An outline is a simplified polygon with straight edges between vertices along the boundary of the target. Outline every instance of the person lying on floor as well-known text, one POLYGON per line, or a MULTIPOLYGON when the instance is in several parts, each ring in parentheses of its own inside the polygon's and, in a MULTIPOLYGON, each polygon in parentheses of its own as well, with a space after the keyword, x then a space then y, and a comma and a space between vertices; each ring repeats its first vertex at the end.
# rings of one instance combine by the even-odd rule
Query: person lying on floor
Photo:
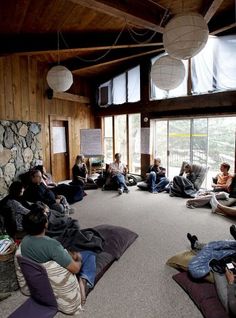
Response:
POLYGON ((24 197, 27 201, 36 203, 34 202, 40 201, 46 204, 51 209, 56 210, 60 212, 63 212, 74 213, 74 209, 70 207, 66 199, 63 195, 57 195, 42 182, 42 174, 40 170, 33 170, 30 175, 31 184, 27 187, 26 188, 24 192, 24 197))
MULTIPOLYGON (((236 273, 225 267, 221 273, 214 271, 213 272, 217 293, 220 300, 226 311, 232 315, 232 317, 236 317, 236 273)), ((203 243, 200 243, 196 235, 192 235, 189 233, 187 233, 187 237, 191 244, 191 249, 197 253, 201 251, 207 245, 203 243)), ((236 241, 236 229, 235 225, 230 225, 230 233, 236 241)), ((232 265, 234 265, 236 269, 236 263, 232 265)), ((211 243, 217 243, 216 241, 211 243)), ((218 243, 218 248, 220 246, 218 243)), ((236 251, 232 251, 232 253, 234 252, 236 251)))
POLYGON ((48 224, 48 218, 43 208, 39 207, 26 214, 23 219, 23 228, 27 234, 23 239, 21 243, 21 255, 39 263, 44 263, 53 260, 61 266, 65 268, 70 272, 77 275, 81 293, 81 305, 84 305, 86 300, 86 287, 92 288, 94 284, 96 272, 96 254, 91 251, 86 251, 76 252, 72 250, 69 252, 63 248, 63 246, 56 240, 45 235, 48 224))
POLYGON ((129 191, 125 181, 125 176, 127 172, 127 168, 125 164, 121 162, 121 155, 120 153, 116 153, 115 156, 115 161, 110 164, 108 168, 108 172, 110 175, 111 179, 112 180, 108 181, 118 185, 118 192, 120 195, 124 192, 128 193, 129 191))
POLYGON ((148 188, 149 192, 155 194, 159 192, 162 192, 165 188, 168 185, 169 181, 166 177, 166 169, 160 166, 161 164, 161 159, 159 158, 155 158, 154 160, 154 164, 150 166, 146 174, 147 178, 148 188))
POLYGON ((214 195, 217 200, 228 200, 226 201, 221 201, 220 205, 225 205, 229 206, 234 205, 235 202, 236 204, 236 200, 232 199, 228 199, 236 197, 235 188, 236 190, 236 176, 229 175, 228 171, 230 167, 228 163, 222 163, 220 167, 221 167, 221 173, 218 175, 222 176, 217 179, 216 183, 213 183, 213 188, 212 190, 204 191, 199 191, 196 197, 192 199, 187 200, 186 202, 186 206, 190 208, 201 207, 205 206, 209 204, 213 195, 214 195))
POLYGON ((184 166, 183 172, 178 176, 173 177, 173 181, 170 186, 169 192, 170 196, 185 197, 195 197, 197 191, 194 186, 194 182, 195 182, 197 177, 195 173, 192 171, 192 167, 193 166, 188 163, 184 166))

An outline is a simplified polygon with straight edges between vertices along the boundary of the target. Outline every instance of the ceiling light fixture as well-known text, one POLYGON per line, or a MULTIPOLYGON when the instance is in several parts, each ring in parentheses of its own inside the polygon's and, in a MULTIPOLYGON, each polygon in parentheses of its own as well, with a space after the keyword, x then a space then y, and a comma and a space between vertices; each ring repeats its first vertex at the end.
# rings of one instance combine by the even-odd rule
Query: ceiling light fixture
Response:
POLYGON ((64 66, 60 65, 59 52, 60 48, 59 47, 59 32, 57 32, 57 51, 58 57, 57 55, 58 61, 58 65, 54 66, 48 71, 46 79, 49 86, 53 91, 58 92, 64 92, 68 90, 71 86, 73 83, 73 76, 71 71, 64 66))
POLYGON ((200 52, 204 47, 207 42, 209 33, 208 27, 202 15, 195 13, 190 12, 188 13, 182 13, 177 15, 169 21, 164 30, 163 37, 163 44, 166 51, 169 55, 179 60, 184 59, 188 59, 194 56, 200 52))
POLYGON ((157 87, 163 90, 164 90, 168 91, 177 87, 181 84, 184 79, 185 75, 185 68, 183 62, 167 55, 160 57, 152 66, 151 72, 151 76, 152 80, 157 87))

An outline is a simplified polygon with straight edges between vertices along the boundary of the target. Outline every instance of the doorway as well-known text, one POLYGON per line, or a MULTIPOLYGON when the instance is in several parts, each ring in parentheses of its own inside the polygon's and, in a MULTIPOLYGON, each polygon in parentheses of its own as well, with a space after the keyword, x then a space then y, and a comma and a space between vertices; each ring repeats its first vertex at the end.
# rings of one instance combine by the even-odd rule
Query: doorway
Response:
POLYGON ((51 159, 51 171, 54 181, 57 182, 64 180, 70 179, 70 122, 70 118, 65 118, 54 116, 50 116, 50 125, 51 159))

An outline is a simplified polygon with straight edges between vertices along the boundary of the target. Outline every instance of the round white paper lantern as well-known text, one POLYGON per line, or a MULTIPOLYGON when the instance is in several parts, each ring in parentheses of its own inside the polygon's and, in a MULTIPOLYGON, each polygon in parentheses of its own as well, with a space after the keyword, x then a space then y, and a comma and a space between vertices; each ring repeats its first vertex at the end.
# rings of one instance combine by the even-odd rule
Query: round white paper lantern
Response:
POLYGON ((165 90, 169 90, 173 89, 177 87, 181 84, 184 79, 185 75, 185 68, 183 62, 167 55, 160 57, 152 66, 151 73, 151 77, 155 85, 159 88, 165 90))
POLYGON ((64 92, 68 90, 71 86, 73 83, 73 76, 70 70, 69 70, 65 67, 61 65, 58 65, 53 67, 48 71, 46 79, 49 86, 53 91, 58 92, 64 92))
POLYGON ((163 44, 166 51, 169 55, 178 59, 188 59, 192 57, 201 51, 204 47, 208 39, 209 32, 208 27, 202 15, 195 13, 186 13, 177 15, 169 21, 164 30, 163 37, 163 44))

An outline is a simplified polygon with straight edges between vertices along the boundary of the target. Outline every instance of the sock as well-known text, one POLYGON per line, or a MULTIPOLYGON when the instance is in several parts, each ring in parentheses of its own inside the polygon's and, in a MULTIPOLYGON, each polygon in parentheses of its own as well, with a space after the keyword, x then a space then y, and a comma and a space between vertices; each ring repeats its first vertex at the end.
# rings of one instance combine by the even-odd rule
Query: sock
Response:
POLYGON ((196 235, 192 235, 189 233, 187 233, 187 237, 191 244, 191 249, 194 249, 195 248, 195 244, 197 240, 198 242, 198 239, 196 235))
POLYGON ((212 208, 212 212, 215 213, 217 212, 218 208, 218 202, 216 198, 214 193, 213 192, 212 197, 210 201, 211 206, 212 208))

